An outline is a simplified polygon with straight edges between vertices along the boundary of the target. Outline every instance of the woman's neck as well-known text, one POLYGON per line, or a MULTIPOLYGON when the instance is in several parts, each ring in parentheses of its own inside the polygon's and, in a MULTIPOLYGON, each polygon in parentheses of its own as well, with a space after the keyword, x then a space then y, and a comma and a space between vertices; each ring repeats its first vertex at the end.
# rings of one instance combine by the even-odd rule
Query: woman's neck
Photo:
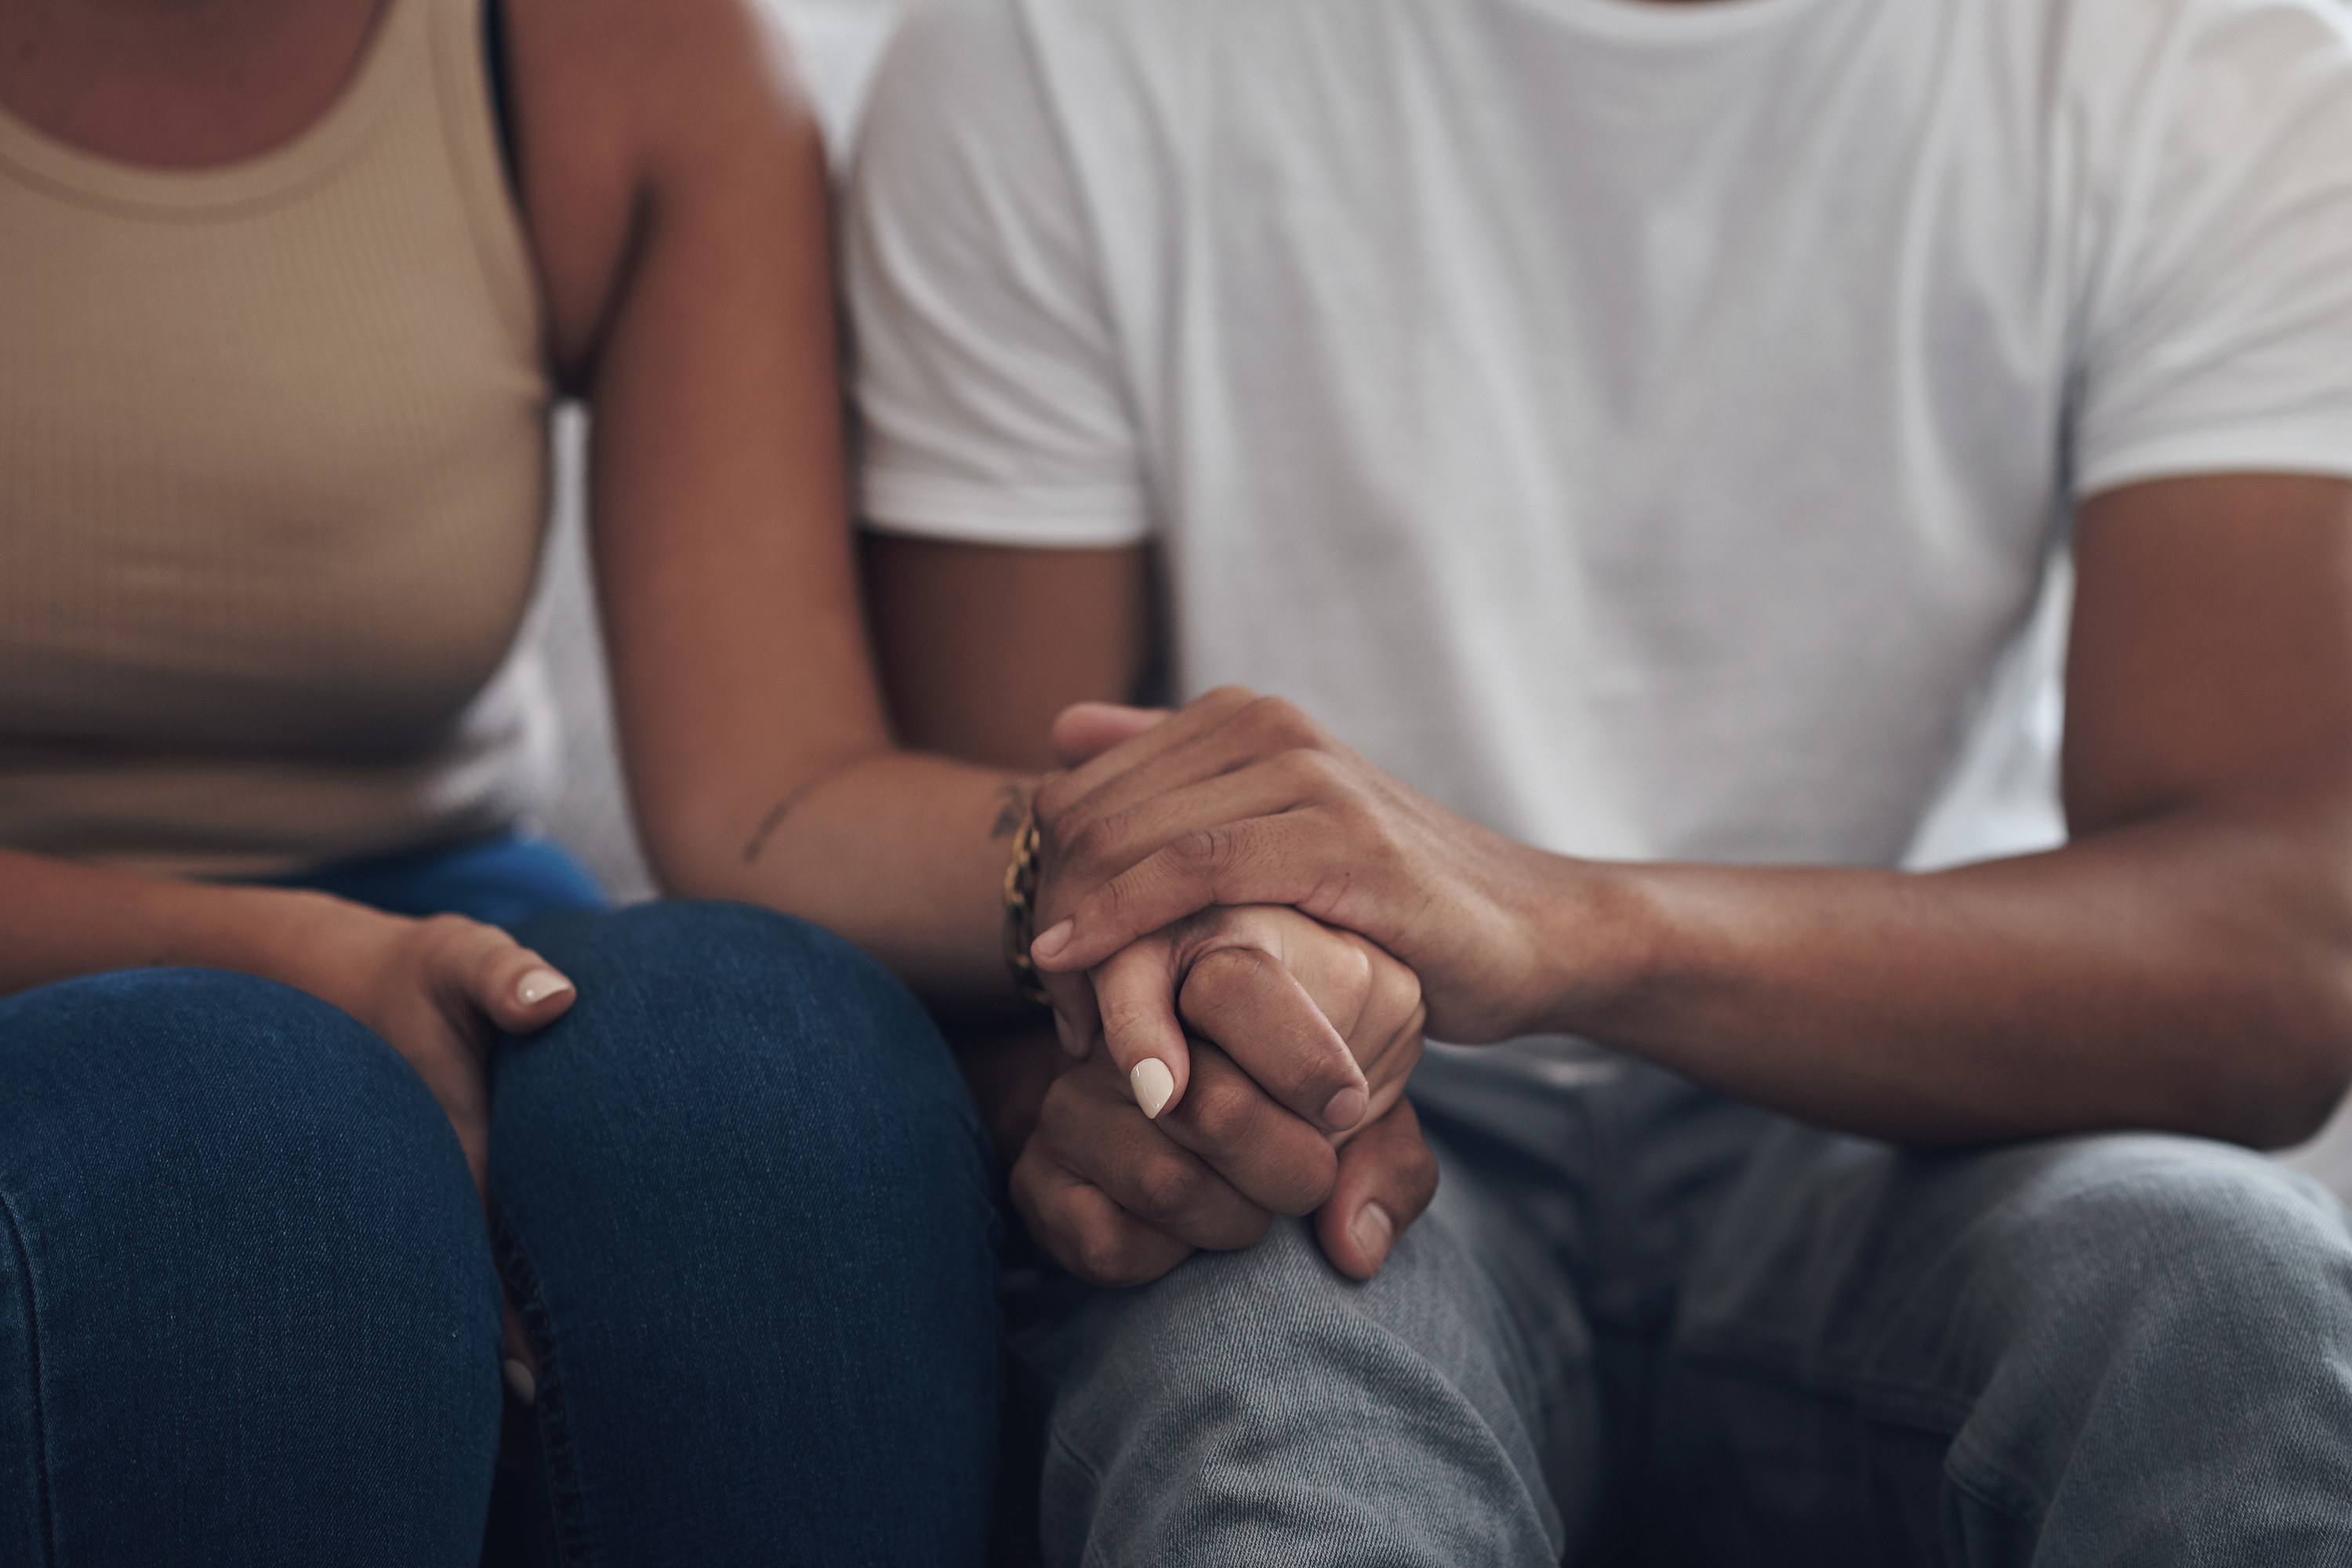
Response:
POLYGON ((55 140, 121 162, 168 168, 192 168, 241 161, 289 142, 318 120, 339 97, 358 68, 379 12, 393 0, 0 0, 0 109, 55 140))

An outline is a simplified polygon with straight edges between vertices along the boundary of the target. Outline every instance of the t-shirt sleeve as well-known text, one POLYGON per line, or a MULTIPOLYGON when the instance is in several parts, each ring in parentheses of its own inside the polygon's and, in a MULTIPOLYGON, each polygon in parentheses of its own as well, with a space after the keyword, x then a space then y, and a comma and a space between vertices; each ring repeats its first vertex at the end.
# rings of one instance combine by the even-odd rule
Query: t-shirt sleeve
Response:
POLYGON ((902 26, 877 75, 851 174, 845 257, 863 437, 862 506, 866 526, 880 531, 986 543, 1066 548, 1130 544, 1150 531, 1138 446, 1084 210, 1009 0, 943 0, 916 9, 902 26))
POLYGON ((2137 480, 2207 471, 2283 471, 2352 475, 2352 24, 2321 7, 2291 4, 2183 6, 2192 16, 2152 58, 2124 127, 2099 265, 2091 280, 2074 433, 2075 491, 2084 495, 2137 480))

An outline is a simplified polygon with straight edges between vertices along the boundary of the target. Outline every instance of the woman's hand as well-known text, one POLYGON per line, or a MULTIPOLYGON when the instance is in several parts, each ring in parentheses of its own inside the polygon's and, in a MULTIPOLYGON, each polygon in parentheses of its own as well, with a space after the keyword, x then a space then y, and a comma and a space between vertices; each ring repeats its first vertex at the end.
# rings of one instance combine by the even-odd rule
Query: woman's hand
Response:
POLYGON ((571 981, 499 929, 451 914, 414 920, 338 902, 289 981, 344 1010, 391 1045, 417 1072, 451 1121, 478 1190, 487 1194, 488 1104, 486 1071, 490 1046, 499 1034, 531 1034, 568 1012, 577 995, 571 981))
POLYGON ((1328 927, 1288 908, 1256 906, 1201 910, 1130 943, 1094 970, 1092 990, 1101 1012, 1101 1046, 1149 1120, 1185 1104, 1190 1080, 1189 1033, 1216 1043, 1258 1089, 1303 1122, 1338 1142, 1394 1104, 1420 1055, 1425 1012, 1414 973, 1358 933, 1328 927), (1166 1011, 1171 998, 1182 1026, 1166 1011))
POLYGON ((1066 1268, 1096 1284, 1130 1286, 1157 1278, 1198 1248, 1232 1249, 1255 1244, 1275 1214, 1316 1215, 1318 1237, 1333 1263, 1354 1278, 1370 1278, 1435 1191, 1435 1168, 1402 1091, 1421 1050, 1422 1006, 1411 973, 1359 936, 1320 927, 1291 910, 1215 910, 1139 943, 1131 975, 1110 982, 1114 1017, 1120 986, 1170 977, 1194 1039, 1183 1052, 1185 1093, 1160 1096, 1149 1117, 1130 1066, 1099 1048, 1056 1079, 1012 1174, 1012 1194, 1034 1236, 1066 1268), (1344 1120, 1327 1113, 1338 1092, 1360 1097, 1344 1120))
MULTIPOLYGON (((499 1034, 527 1035, 543 1028, 568 1011, 577 997, 573 983, 500 929, 451 914, 415 920, 336 900, 324 900, 314 936, 285 979, 341 1008, 384 1039, 417 1072, 452 1124, 476 1186, 487 1205, 489 1107, 487 1073, 489 1049, 499 1034)), ((509 1384, 529 1404, 538 1363, 512 1304, 500 1292, 509 1384)))

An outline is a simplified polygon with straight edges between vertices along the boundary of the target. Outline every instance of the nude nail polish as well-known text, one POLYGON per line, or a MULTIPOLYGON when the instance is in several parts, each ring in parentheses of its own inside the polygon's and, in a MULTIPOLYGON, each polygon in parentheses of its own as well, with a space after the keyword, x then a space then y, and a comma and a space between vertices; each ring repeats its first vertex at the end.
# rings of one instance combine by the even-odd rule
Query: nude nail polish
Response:
POLYGON ((1137 1102, 1148 1119, 1156 1119, 1167 1104, 1174 1090, 1173 1078, 1168 1067, 1157 1058, 1145 1058, 1130 1072, 1130 1082, 1137 1102))
POLYGON ((517 1001, 527 1007, 559 994, 573 989, 572 983, 553 970, 541 967, 527 972, 518 983, 515 993, 517 1001))

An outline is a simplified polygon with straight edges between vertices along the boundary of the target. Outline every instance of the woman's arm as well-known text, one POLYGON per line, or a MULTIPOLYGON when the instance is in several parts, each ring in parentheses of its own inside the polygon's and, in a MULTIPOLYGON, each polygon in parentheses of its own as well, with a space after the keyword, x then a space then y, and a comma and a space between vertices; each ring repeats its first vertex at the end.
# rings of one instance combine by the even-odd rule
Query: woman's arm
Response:
POLYGON ((86 974, 152 966, 211 967, 278 981, 339 1006, 384 1038, 416 1069, 451 1120, 478 1185, 485 1180, 488 1107, 481 1067, 496 1033, 532 1034, 568 1011, 575 995, 569 981, 498 929, 453 916, 417 920, 386 914, 319 892, 263 887, 211 885, 83 865, 0 849, 0 995, 86 974))
MULTIPOLYGON (((511 0, 522 195, 550 304, 551 350, 565 378, 591 400, 593 546, 626 773, 648 858, 666 891, 763 902, 824 923, 874 952, 933 1003, 965 1012, 1007 1009, 1014 999, 1000 957, 1001 879, 1027 797, 1029 772, 898 752, 867 661, 845 492, 828 235, 828 177, 817 124, 743 0, 511 0)), ((1101 625, 1046 624, 1030 628, 1044 679, 1016 695, 1034 712, 1038 748, 1059 702, 1129 692, 1135 637, 1118 633, 1138 565, 1126 552, 1030 563, 1061 601, 1103 606, 1101 625)))
MULTIPOLYGON (((928 672, 901 683, 908 740, 983 758, 967 763, 898 750, 867 658, 843 479, 824 159, 815 123, 740 0, 677 0, 660 8, 618 0, 511 0, 522 197, 544 279, 557 365, 591 400, 593 540, 625 763, 646 845, 666 890, 761 902, 827 924, 878 955, 936 1006, 968 1018, 1013 1008, 1001 948, 1003 877, 1055 711, 1070 701, 1129 695, 1144 652, 1142 557, 1137 551, 961 552, 955 574, 894 576, 883 626, 894 667, 928 672), (993 630, 982 645, 963 640, 984 620, 993 630), (979 657, 940 661, 951 646, 979 657)), ((1295 983, 1224 1032, 1235 1060, 1256 1062, 1296 1108, 1242 1084, 1190 1160, 1234 1165, 1234 1191, 1299 1202, 1305 1186, 1348 1195, 1326 1224, 1350 1269, 1369 1274, 1429 1197, 1428 1161, 1391 1160, 1373 1182, 1322 1145, 1334 1093, 1353 1087, 1347 1123, 1392 1101, 1412 1051, 1391 1049, 1399 1029, 1370 1027, 1372 1079, 1295 983), (1240 1129, 1289 1125, 1302 1160, 1275 1160, 1240 1129), (1373 1200, 1394 1219, 1374 1245, 1355 1238, 1373 1200)), ((1099 1118, 1056 1143, 1055 1215, 1108 1181, 1176 1162, 1174 1139, 1134 1116, 1099 1118)), ((1035 1117, 1055 1063, 1050 1037, 1011 1047, 991 1120, 1015 1128, 1035 1117)), ((1103 1200, 1051 1237, 1103 1239, 1118 1217, 1103 1200)), ((1265 983, 1253 964, 1214 963, 1203 984, 1265 983)), ((1182 1194, 1159 1217, 1180 1227, 1214 1198, 1182 1194)), ((1401 1124, 1384 1119, 1367 1146, 1385 1146, 1401 1124)))

